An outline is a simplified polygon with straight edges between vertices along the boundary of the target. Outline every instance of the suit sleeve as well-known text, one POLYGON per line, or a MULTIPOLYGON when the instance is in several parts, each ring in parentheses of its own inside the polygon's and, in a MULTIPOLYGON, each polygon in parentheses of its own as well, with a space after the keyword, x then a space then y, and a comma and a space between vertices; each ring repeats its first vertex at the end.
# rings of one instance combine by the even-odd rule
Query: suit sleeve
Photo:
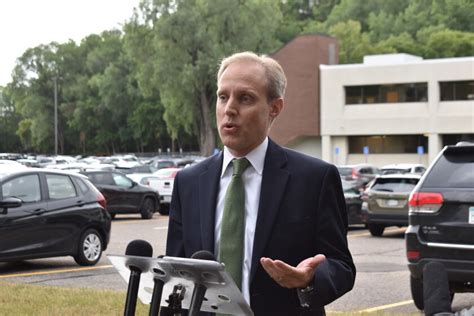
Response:
POLYGON ((166 247, 166 255, 169 256, 181 257, 185 257, 183 238, 182 212, 181 205, 179 190, 180 177, 180 173, 178 173, 175 178, 173 188, 172 196, 169 213, 169 219, 167 240, 166 247))
POLYGON ((319 198, 317 210, 316 239, 316 249, 317 253, 326 255, 326 261, 319 265, 316 269, 314 280, 314 292, 311 307, 321 307, 333 301, 352 289, 355 281, 356 270, 348 247, 347 238, 347 225, 348 225, 345 202, 340 177, 335 166, 331 165, 326 172, 323 181, 319 198))

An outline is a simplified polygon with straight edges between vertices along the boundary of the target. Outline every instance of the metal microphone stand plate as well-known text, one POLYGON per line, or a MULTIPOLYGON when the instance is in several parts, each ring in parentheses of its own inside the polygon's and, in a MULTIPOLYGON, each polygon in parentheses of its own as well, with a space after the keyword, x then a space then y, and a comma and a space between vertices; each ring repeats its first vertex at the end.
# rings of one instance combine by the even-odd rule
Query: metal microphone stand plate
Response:
POLYGON ((207 288, 204 300, 202 304, 201 311, 236 315, 253 315, 252 311, 232 279, 225 270, 224 265, 216 261, 173 257, 152 258, 132 256, 114 255, 108 255, 107 257, 117 270, 123 279, 128 282, 130 274, 129 266, 134 266, 138 268, 142 271, 138 296, 144 304, 150 304, 154 285, 154 279, 158 279, 164 281, 163 293, 161 299, 161 306, 168 306, 168 297, 172 293, 176 285, 182 285, 185 289, 182 305, 183 309, 188 309, 190 305, 192 295, 195 284, 202 284, 207 288))

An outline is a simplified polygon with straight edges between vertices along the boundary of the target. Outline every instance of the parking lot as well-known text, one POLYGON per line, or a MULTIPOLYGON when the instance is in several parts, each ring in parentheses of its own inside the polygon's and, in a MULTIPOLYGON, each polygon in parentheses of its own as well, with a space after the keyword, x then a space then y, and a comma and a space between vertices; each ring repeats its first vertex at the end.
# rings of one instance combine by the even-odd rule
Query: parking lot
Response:
MULTIPOLYGON (((353 290, 327 307, 328 311, 333 312, 352 311, 392 313, 401 314, 418 312, 412 302, 409 287, 409 274, 406 264, 405 253, 404 228, 388 228, 382 237, 372 237, 368 231, 361 226, 350 229, 348 237, 349 243, 357 268, 357 279, 353 290)), ((64 257, 25 261, 20 263, 0 263, 0 282, 37 284, 55 286, 110 289, 126 292, 126 284, 121 278, 105 255, 95 267, 79 267, 71 257, 64 257)), ((152 220, 142 220, 138 215, 119 216, 113 221, 110 245, 105 254, 124 254, 127 244, 133 239, 143 239, 149 241, 154 247, 154 257, 164 253, 165 247, 168 217, 155 214, 152 220)), ((459 310, 474 305, 474 293, 462 294, 457 293, 453 303, 454 310, 459 310)))

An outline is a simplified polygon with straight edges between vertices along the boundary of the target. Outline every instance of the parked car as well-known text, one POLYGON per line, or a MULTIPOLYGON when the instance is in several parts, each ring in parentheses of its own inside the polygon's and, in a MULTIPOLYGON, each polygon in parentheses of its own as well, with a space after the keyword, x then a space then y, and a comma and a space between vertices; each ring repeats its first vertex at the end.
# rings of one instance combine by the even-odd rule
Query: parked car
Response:
POLYGON ((165 168, 173 168, 177 167, 176 161, 170 158, 171 159, 165 159, 159 158, 157 159, 153 159, 150 164, 155 170, 157 170, 165 168))
POLYGON ((174 182, 174 180, 177 174, 182 168, 162 168, 153 174, 159 178, 158 183, 158 190, 160 193, 161 200, 160 201, 163 209, 163 213, 169 213, 169 207, 171 200, 174 182))
POLYGON ((139 213, 143 219, 148 219, 152 218, 154 213, 159 210, 160 204, 160 196, 157 191, 134 181, 122 173, 114 171, 84 171, 80 173, 87 176, 90 180, 100 191, 104 195, 107 202, 107 208, 113 219, 116 214, 135 213, 139 213))
POLYGON ((155 171, 158 170, 153 167, 149 165, 137 165, 128 168, 118 167, 115 168, 115 170, 121 172, 125 174, 134 174, 138 173, 142 174, 146 173, 151 174, 155 171))
POLYGON ((354 182, 358 188, 362 191, 368 183, 378 175, 380 174, 380 170, 376 167, 372 165, 368 164, 356 164, 354 165, 341 165, 337 166, 341 178, 345 180, 354 182))
POLYGON ((415 187, 421 176, 417 174, 393 174, 389 175, 382 175, 375 178, 370 184, 364 192, 362 196, 362 215, 372 236, 381 236, 386 226, 408 226, 408 199, 411 192, 415 187))
POLYGON ((420 164, 414 164, 405 163, 401 164, 392 164, 384 166, 380 168, 382 174, 392 174, 409 173, 413 173, 422 174, 426 171, 426 167, 424 165, 420 164))
MULTIPOLYGON (((136 173, 134 174, 128 174, 127 176, 134 181, 141 184, 146 186, 149 187, 157 192, 160 196, 160 203, 164 200, 164 196, 160 194, 160 190, 163 186, 163 181, 159 177, 152 174, 146 173, 136 173)), ((169 205, 165 204, 161 204, 159 209, 158 212, 162 215, 168 215, 169 211, 169 205)))
POLYGON ((406 250, 410 275, 411 293, 415 304, 421 311, 424 307, 423 292, 423 268, 429 262, 434 261, 442 263, 447 271, 450 291, 453 298, 455 292, 474 292, 474 143, 459 143, 457 146, 445 146, 430 166, 410 196, 409 226, 406 232, 406 250))
POLYGON ((109 164, 113 164, 114 165, 118 168, 130 168, 135 166, 140 165, 138 158, 132 155, 118 155, 116 156, 104 157, 101 161, 101 163, 109 164))
POLYGON ((361 193, 357 187, 353 183, 342 179, 342 183, 343 191, 345 199, 347 216, 348 216, 348 224, 351 225, 359 224, 363 224, 361 213, 361 208, 362 202, 361 197, 361 193))
POLYGON ((109 243, 111 224, 111 218, 106 209, 106 203, 104 197, 84 176, 57 171, 32 168, 0 174, 0 261, 12 261, 71 255, 79 265, 93 265, 97 263, 109 243))

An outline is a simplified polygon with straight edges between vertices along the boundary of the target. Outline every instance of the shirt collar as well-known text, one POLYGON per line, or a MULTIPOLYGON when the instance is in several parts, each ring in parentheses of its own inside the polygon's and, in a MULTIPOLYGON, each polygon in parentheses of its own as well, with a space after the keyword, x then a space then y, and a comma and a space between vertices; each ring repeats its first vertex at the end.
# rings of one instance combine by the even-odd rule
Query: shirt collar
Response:
MULTIPOLYGON (((245 156, 256 171, 260 175, 262 175, 263 171, 265 157, 268 146, 268 137, 266 137, 262 143, 245 156)), ((232 155, 232 154, 227 147, 224 147, 223 156, 223 166, 221 176, 222 178, 228 166, 234 158, 239 158, 241 157, 236 157, 232 155)))

